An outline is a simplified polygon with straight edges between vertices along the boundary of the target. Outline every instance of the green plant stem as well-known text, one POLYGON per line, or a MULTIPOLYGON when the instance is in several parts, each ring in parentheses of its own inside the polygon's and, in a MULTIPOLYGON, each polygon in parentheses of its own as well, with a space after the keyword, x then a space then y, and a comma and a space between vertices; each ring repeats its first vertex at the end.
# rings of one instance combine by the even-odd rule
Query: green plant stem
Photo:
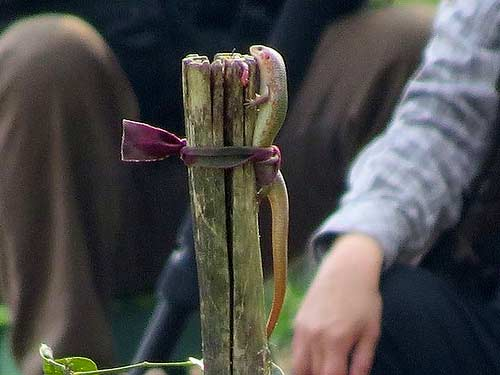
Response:
POLYGON ((95 370, 91 371, 73 372, 73 375, 84 375, 111 374, 123 372, 131 369, 138 368, 147 368, 170 367, 183 367, 194 366, 193 362, 189 361, 178 362, 162 363, 157 363, 144 361, 140 363, 119 367, 108 369, 95 370))

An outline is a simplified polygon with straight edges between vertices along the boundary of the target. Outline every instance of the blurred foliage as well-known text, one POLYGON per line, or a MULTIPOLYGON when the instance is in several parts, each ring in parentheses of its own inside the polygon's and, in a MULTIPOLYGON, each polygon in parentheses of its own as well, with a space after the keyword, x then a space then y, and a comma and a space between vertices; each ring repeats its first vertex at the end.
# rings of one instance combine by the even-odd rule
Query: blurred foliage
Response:
POLYGON ((0 303, 0 327, 3 326, 7 325, 9 321, 9 317, 8 310, 6 306, 0 303))
MULTIPOLYGON (((308 258, 304 258, 295 262, 290 268, 285 302, 277 325, 274 330, 270 340, 270 348, 272 352, 288 347, 291 341, 292 335, 293 319, 299 307, 303 297, 311 282, 315 272, 315 264, 308 258)), ((269 311, 272 298, 273 283, 270 279, 266 284, 266 302, 269 311)))
POLYGON ((441 1, 439 0, 394 0, 394 4, 400 4, 398 5, 407 4, 416 4, 420 3, 425 4, 431 4, 436 5, 441 1))
POLYGON ((380 7, 392 4, 396 5, 417 4, 427 4, 436 5, 438 4, 440 0, 370 0, 370 4, 374 7, 380 7))

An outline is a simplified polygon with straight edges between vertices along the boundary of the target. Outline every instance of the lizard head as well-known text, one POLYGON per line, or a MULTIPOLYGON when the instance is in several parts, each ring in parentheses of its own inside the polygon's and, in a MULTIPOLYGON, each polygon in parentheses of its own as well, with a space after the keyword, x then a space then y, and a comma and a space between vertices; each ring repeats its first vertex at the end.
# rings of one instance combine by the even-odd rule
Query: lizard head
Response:
POLYGON ((254 45, 250 47, 250 54, 256 59, 260 69, 264 68, 271 69, 277 60, 278 56, 280 59, 281 57, 278 52, 271 48, 266 46, 260 45, 254 45))
POLYGON ((268 47, 261 45, 254 45, 250 47, 250 54, 255 58, 259 61, 258 62, 269 60, 271 57, 271 49, 268 47))

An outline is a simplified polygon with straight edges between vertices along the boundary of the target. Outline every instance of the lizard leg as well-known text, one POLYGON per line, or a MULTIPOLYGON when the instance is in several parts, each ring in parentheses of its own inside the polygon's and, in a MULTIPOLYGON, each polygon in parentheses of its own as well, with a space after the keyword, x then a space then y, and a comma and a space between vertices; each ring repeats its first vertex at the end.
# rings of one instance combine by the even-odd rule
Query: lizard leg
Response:
POLYGON ((244 106, 249 107, 255 107, 264 104, 268 102, 270 98, 269 92, 269 88, 267 86, 266 89, 262 94, 256 94, 256 97, 253 99, 249 99, 245 101, 244 106))

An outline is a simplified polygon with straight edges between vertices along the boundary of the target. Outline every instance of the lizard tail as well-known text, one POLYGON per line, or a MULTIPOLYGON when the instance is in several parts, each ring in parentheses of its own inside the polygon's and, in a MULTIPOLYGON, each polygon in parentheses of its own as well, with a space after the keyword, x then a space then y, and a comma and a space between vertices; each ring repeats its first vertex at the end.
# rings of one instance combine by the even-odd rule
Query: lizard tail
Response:
POLYGON ((272 236, 273 258, 274 291, 272 305, 269 315, 266 327, 267 338, 270 337, 277 323, 285 298, 287 279, 287 262, 288 240, 288 220, 289 216, 288 197, 286 186, 282 175, 279 172, 276 179, 272 184, 267 196, 270 203, 272 214, 272 236))

